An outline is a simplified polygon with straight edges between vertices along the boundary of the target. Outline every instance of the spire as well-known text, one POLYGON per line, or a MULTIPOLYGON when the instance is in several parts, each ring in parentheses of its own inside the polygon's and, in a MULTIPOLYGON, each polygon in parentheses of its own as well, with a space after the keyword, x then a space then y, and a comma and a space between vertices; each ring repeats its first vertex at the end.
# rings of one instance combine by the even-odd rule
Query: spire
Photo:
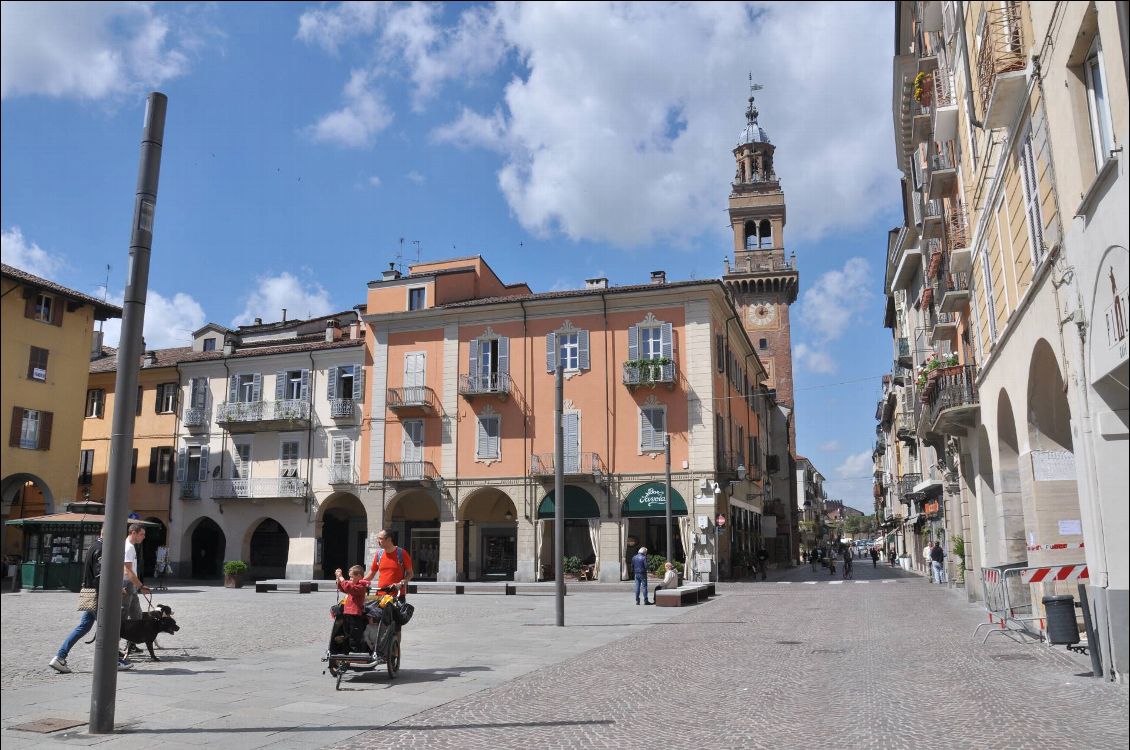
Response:
POLYGON ((769 139, 763 128, 758 124, 759 111, 755 105, 755 98, 754 93, 764 88, 762 85, 752 81, 752 71, 749 75, 750 94, 748 100, 748 107, 746 113, 747 124, 739 136, 738 145, 759 142, 769 143, 769 139))

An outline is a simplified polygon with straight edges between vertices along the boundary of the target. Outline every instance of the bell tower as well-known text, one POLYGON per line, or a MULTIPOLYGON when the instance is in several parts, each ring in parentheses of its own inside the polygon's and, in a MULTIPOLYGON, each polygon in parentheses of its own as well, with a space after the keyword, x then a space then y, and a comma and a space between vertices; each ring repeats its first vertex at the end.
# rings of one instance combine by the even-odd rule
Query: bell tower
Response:
POLYGON ((792 409, 794 405, 790 319, 790 305, 797 300, 799 282, 795 254, 786 256, 784 238, 786 215, 784 195, 774 169, 774 146, 759 123, 754 93, 764 87, 751 81, 745 126, 733 151, 736 163, 736 173, 727 205, 733 234, 733 262, 727 257, 723 280, 735 301, 742 323, 767 370, 767 386, 776 390, 777 402, 792 409))

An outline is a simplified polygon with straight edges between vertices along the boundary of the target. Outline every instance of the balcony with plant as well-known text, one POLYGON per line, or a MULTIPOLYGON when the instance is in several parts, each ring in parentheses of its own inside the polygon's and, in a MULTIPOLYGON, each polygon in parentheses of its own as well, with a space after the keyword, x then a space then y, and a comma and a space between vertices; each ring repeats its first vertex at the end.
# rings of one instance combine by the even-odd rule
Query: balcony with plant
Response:
POLYGON ((652 387, 661 384, 673 387, 675 380, 675 367, 673 362, 668 356, 651 359, 639 359, 624 361, 623 366, 623 383, 630 388, 643 387, 652 387))

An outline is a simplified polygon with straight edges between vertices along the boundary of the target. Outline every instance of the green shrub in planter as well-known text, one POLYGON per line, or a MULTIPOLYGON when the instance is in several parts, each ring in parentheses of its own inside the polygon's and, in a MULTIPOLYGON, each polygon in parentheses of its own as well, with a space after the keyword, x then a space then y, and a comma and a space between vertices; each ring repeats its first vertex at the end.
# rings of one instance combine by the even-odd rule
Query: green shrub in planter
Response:
POLYGON ((247 564, 239 560, 232 561, 228 561, 224 563, 224 574, 230 576, 242 575, 247 572, 248 568, 247 564))
POLYGON ((563 568, 565 573, 571 575, 577 575, 581 570, 581 561, 579 557, 573 556, 566 556, 563 560, 563 568))

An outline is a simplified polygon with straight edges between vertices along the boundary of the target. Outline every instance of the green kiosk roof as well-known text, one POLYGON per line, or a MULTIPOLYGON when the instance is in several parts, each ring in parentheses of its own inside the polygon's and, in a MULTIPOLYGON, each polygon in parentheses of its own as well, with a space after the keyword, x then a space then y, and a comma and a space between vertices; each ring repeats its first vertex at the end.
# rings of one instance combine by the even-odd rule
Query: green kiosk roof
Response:
MULTIPOLYGON (((660 482, 652 482, 641 485, 630 492, 622 505, 621 511, 622 517, 652 517, 665 515, 665 485, 660 482)), ((670 491, 672 515, 679 516, 684 516, 688 513, 686 504, 680 493, 672 487, 670 491)))
MULTIPOLYGON (((565 485, 565 498, 564 515, 566 519, 577 519, 600 518, 599 506, 590 493, 580 487, 572 485, 565 485)), ((555 491, 551 490, 540 503, 538 509, 538 519, 543 520, 552 520, 555 516, 555 491)))

